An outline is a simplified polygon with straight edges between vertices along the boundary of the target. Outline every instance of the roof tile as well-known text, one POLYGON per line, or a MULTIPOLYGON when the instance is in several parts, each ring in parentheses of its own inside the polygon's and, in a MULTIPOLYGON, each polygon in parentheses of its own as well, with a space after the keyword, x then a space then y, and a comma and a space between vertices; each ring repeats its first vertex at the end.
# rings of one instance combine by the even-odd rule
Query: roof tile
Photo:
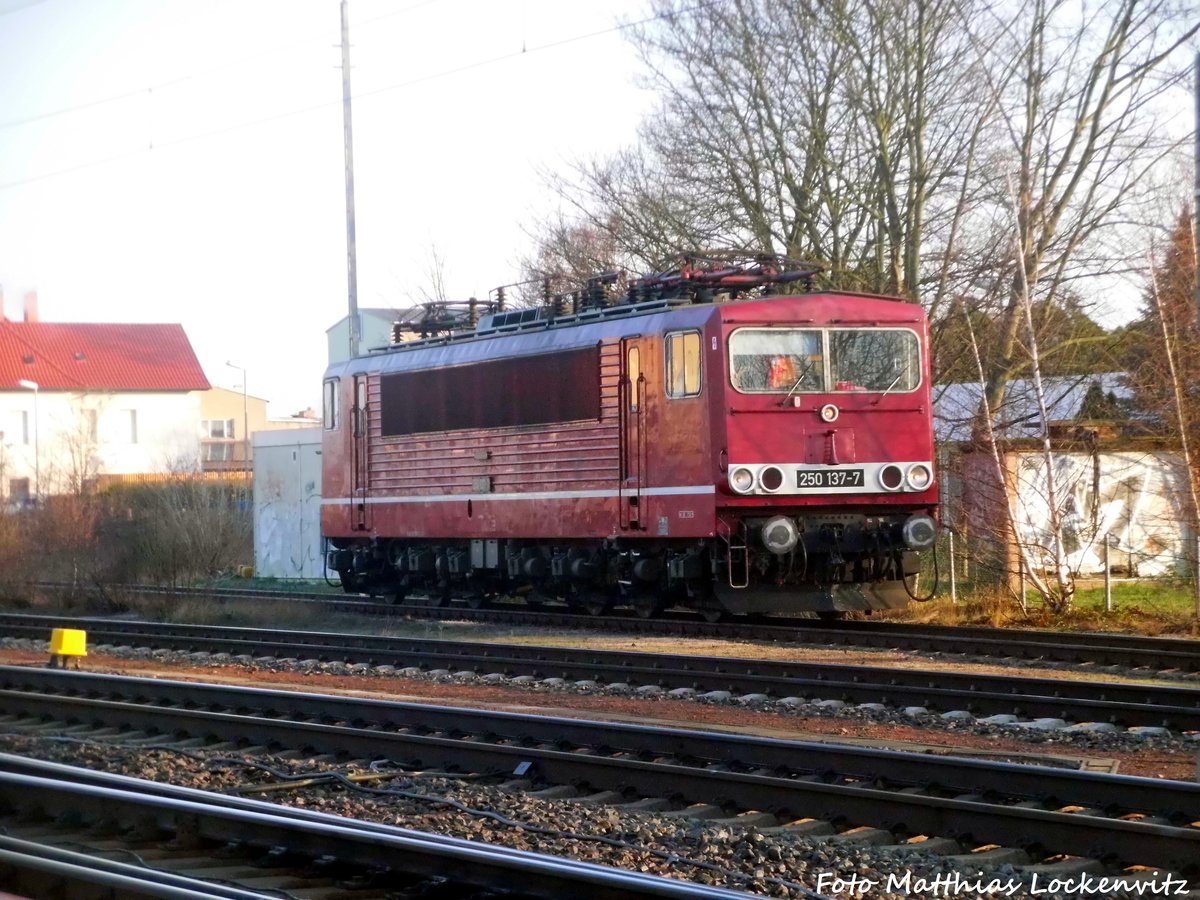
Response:
POLYGON ((17 390, 22 379, 36 382, 41 390, 84 391, 182 391, 205 390, 211 387, 180 324, 133 324, 19 322, 0 319, 0 390, 17 390))

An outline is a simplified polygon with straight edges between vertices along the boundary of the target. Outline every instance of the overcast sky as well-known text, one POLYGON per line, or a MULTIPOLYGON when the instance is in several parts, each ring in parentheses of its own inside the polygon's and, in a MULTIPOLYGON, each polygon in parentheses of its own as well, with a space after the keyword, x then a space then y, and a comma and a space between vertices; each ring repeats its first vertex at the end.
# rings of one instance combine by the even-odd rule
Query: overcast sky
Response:
MULTIPOLYGON (((20 295, 36 287, 45 321, 181 322, 213 384, 240 385, 240 373, 223 366, 227 359, 247 367, 249 392, 270 399, 273 416, 317 404, 326 355, 325 330, 347 310, 338 1, 329 0, 0 0, 0 276, 9 317, 20 316, 20 295)), ((537 172, 628 144, 653 99, 637 89, 635 53, 614 25, 646 15, 641 0, 350 0, 360 306, 394 307, 424 283, 432 244, 443 255, 449 293, 464 298, 516 278, 516 262, 529 243, 523 228, 556 208, 537 172)))

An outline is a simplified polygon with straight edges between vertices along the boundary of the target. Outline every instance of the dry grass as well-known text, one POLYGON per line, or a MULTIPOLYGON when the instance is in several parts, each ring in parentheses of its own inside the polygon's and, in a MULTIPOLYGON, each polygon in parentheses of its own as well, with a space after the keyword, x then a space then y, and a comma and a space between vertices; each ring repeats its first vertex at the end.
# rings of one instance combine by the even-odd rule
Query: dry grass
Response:
POLYGON ((1069 631, 1091 631, 1186 637, 1200 635, 1190 585, 1151 582, 1134 582, 1115 586, 1112 611, 1105 611, 1103 588, 1084 586, 1077 591, 1071 610, 1056 615, 1044 607, 1032 590, 1027 596, 1027 610, 1022 610, 1017 598, 999 587, 981 587, 960 593, 957 604, 945 593, 926 603, 915 603, 903 609, 876 614, 876 618, 892 621, 942 625, 969 625, 999 628, 1030 628, 1069 631))
POLYGON ((925 603, 913 603, 902 609, 874 613, 871 618, 919 624, 954 625, 972 625, 1001 628, 1013 624, 1014 616, 1022 616, 1018 605, 997 588, 982 588, 965 595, 960 594, 957 604, 951 601, 949 595, 943 594, 925 603))
POLYGON ((315 604, 293 602, 285 599, 235 599, 229 600, 209 597, 156 595, 139 597, 129 604, 129 611, 144 618, 165 623, 309 631, 346 630, 345 626, 356 624, 357 617, 346 617, 329 611, 328 607, 315 604))

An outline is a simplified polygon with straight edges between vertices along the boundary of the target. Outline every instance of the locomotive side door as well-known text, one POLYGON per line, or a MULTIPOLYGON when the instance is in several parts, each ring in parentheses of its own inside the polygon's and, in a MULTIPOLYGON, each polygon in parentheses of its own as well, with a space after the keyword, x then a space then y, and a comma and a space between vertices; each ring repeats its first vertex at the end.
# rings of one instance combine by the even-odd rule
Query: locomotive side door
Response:
POLYGON ((619 484, 620 524, 623 530, 642 530, 645 518, 642 494, 645 454, 645 438, 646 377, 643 370, 645 343, 638 335, 621 339, 622 370, 620 384, 620 480, 619 484))
POLYGON ((352 527, 357 530, 367 530, 369 526, 369 505, 367 501, 368 485, 368 434, 367 395, 367 375, 354 375, 350 421, 352 433, 352 447, 351 462, 352 478, 351 491, 353 508, 352 527))

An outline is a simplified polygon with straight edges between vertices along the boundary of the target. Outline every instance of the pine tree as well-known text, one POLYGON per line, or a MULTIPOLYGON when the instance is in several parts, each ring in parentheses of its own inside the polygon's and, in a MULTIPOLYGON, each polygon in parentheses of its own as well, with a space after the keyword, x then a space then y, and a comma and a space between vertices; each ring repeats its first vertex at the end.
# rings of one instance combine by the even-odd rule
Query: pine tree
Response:
POLYGON ((1135 408, 1140 410, 1151 429, 1177 440, 1185 428, 1191 445, 1200 448, 1200 411, 1194 402, 1200 394, 1200 334, 1197 328, 1196 288, 1196 255, 1192 212, 1185 208, 1177 218, 1164 249, 1153 261, 1152 280, 1146 288, 1140 317, 1127 327, 1125 337, 1125 355, 1130 384, 1135 394, 1135 408), (1176 391, 1171 376, 1171 362, 1185 401, 1177 410, 1176 391))
MULTIPOLYGON (((1196 401, 1200 384, 1200 361, 1197 357, 1198 337, 1196 298, 1197 276, 1196 238, 1191 211, 1185 209, 1178 218, 1160 260, 1152 260, 1144 317, 1158 326, 1159 343, 1156 356, 1154 345, 1148 342, 1140 364, 1134 373, 1135 383, 1142 397, 1159 419, 1165 433, 1177 439, 1185 469, 1189 503, 1186 514, 1191 528, 1191 539, 1185 546, 1200 548, 1200 455, 1200 417, 1196 401)), ((1200 554, 1190 554, 1196 589, 1196 628, 1200 628, 1200 554)))

